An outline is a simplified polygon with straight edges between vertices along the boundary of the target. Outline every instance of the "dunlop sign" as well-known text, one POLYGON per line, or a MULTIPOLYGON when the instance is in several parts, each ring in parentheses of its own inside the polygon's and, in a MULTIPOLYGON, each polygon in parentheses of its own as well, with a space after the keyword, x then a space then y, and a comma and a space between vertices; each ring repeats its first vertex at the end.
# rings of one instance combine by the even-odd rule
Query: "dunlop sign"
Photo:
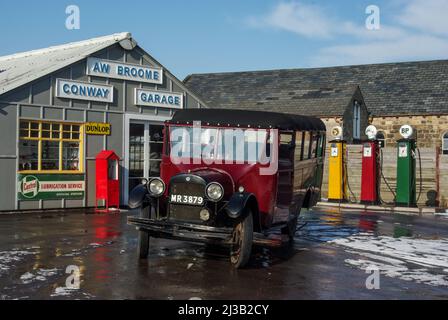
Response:
POLYGON ((111 125, 108 123, 86 123, 85 126, 85 130, 86 134, 93 135, 110 135, 111 133, 111 125))

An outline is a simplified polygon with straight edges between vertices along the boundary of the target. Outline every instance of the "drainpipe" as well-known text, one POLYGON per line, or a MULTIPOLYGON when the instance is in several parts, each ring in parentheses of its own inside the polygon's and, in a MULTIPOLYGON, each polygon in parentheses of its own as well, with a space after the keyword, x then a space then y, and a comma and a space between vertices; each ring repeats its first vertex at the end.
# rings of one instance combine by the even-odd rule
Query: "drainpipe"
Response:
POLYGON ((437 146, 436 149, 436 203, 438 203, 440 207, 440 147, 437 146))

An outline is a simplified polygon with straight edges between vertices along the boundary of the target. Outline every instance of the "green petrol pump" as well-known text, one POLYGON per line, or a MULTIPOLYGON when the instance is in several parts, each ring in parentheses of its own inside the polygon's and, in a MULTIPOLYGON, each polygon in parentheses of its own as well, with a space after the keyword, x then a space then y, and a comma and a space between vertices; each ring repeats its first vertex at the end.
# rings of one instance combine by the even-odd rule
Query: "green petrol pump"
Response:
POLYGON ((412 126, 404 125, 400 128, 400 134, 403 138, 397 141, 397 180, 395 202, 397 206, 416 207, 416 141, 414 138, 412 126))

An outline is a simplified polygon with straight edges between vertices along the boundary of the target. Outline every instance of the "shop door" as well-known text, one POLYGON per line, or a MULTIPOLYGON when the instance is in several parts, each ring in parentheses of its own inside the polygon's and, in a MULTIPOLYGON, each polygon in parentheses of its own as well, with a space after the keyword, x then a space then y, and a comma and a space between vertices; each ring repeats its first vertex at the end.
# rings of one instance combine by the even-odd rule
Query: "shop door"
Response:
POLYGON ((163 129, 163 125, 159 125, 146 122, 131 122, 129 129, 129 162, 128 166, 129 172, 129 192, 136 186, 141 183, 142 179, 147 179, 160 176, 160 166, 162 154, 163 138, 162 133, 163 129))

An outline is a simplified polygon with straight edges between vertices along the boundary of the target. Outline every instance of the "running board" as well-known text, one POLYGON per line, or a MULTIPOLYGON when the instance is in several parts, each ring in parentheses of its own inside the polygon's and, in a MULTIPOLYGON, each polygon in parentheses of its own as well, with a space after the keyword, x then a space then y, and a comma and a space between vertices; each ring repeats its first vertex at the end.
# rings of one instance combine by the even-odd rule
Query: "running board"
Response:
POLYGON ((254 233, 253 237, 253 241, 254 245, 256 245, 268 247, 273 247, 277 248, 283 246, 289 242, 289 238, 287 235, 275 234, 271 234, 267 236, 263 234, 259 233, 254 233))

